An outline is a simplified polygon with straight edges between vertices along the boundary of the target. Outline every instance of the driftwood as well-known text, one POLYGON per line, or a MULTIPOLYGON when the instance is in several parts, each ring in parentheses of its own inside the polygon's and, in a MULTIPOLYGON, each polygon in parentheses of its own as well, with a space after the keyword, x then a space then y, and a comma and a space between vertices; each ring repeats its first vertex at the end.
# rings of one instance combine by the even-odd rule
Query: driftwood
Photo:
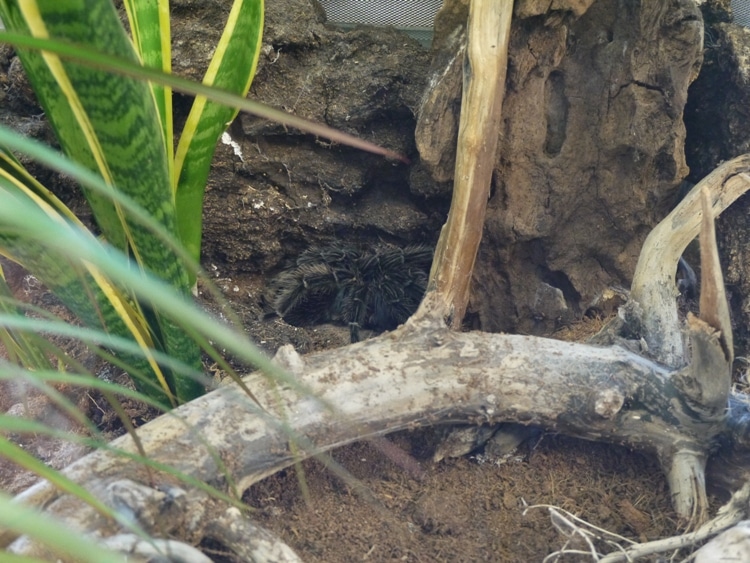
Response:
POLYGON ((510 32, 513 2, 498 3, 474 1, 470 4, 463 77, 463 91, 451 207, 435 251, 430 284, 445 300, 450 311, 454 328, 460 328, 469 298, 469 286, 484 226, 498 139, 497 133, 505 90, 510 32))
MULTIPOLYGON (((668 477, 678 515, 695 528, 707 518, 704 466, 710 455, 720 456, 723 462, 708 473, 708 481, 739 491, 747 479, 741 467, 748 454, 749 405, 730 393, 731 336, 719 304, 723 298, 720 274, 712 266, 716 250, 711 237, 712 217, 692 207, 698 217, 704 216, 702 242, 705 252, 701 283, 719 293, 700 302, 711 309, 686 322, 693 360, 676 357, 677 369, 628 348, 653 339, 642 304, 632 299, 602 337, 614 343, 607 346, 564 342, 528 336, 454 332, 447 327, 445 301, 429 293, 417 314, 398 330, 342 349, 300 357, 290 348, 283 348, 277 358, 310 391, 309 395, 283 388, 257 373, 244 379, 263 407, 261 408, 234 385, 223 387, 147 424, 138 431, 147 456, 238 498, 247 487, 298 460, 351 442, 403 429, 437 424, 519 422, 586 439, 622 444, 657 456, 668 477)), ((96 451, 67 468, 64 473, 154 536, 178 538, 194 544, 207 535, 239 547, 240 541, 226 537, 230 530, 251 530, 253 525, 234 509, 200 489, 108 451, 96 451)), ((43 481, 20 495, 17 501, 39 506, 76 529, 132 546, 136 541, 123 536, 122 525, 108 520, 86 504, 43 481)), ((750 155, 726 163, 694 190, 703 196, 705 210, 727 207, 738 179, 750 188, 750 155)), ((263 556, 252 555, 246 546, 245 559, 294 561, 294 554, 261 533, 263 556)), ((12 552, 48 557, 43 547, 23 538, 4 537, 12 552)), ((681 236, 688 240, 696 235, 701 221, 679 222, 681 236)), ((651 239, 645 255, 671 248, 669 240, 651 239)), ((130 436, 113 441, 114 448, 137 453, 130 436)), ((649 304, 651 317, 658 317, 657 304, 649 304)), ((691 206, 697 195, 689 195, 682 206, 691 206)), ((668 290, 674 295, 674 281, 670 278, 668 290)), ((664 267, 675 271, 677 255, 673 264, 664 267)))
MULTIPOLYGON (((314 449, 293 448, 281 422, 323 451, 369 436, 401 429, 438 423, 515 421, 545 427, 570 435, 625 444, 666 457, 680 444, 690 444, 695 450, 706 446, 702 430, 682 408, 670 409, 670 398, 679 397, 668 369, 618 346, 600 347, 530 337, 451 332, 444 324, 441 311, 433 311, 429 299, 418 316, 393 333, 342 349, 300 358, 289 352, 302 380, 319 398, 299 396, 291 391, 278 389, 258 375, 245 379, 267 411, 261 410, 235 386, 222 388, 144 426, 139 433, 148 456, 204 481, 215 483, 223 476, 207 443, 212 445, 240 490, 294 462, 296 455, 307 457, 314 449), (336 411, 329 410, 324 403, 336 405, 336 411)), ((65 475, 85 485, 94 495, 121 507, 123 495, 113 495, 129 483, 151 484, 152 476, 140 465, 99 450, 64 470, 65 475)), ((149 531, 193 540, 225 508, 198 489, 182 493, 186 508, 140 524, 149 531)), ((19 500, 39 505, 75 528, 110 535, 118 529, 77 498, 61 494, 49 483, 42 483, 20 495, 19 500)), ((138 495, 132 513, 162 515, 168 495, 138 495)), ((10 549, 43 556, 32 544, 22 539, 10 549)), ((130 437, 122 437, 113 446, 136 453, 130 437)), ((160 475, 154 484, 163 490, 167 485, 186 487, 160 475)))
MULTIPOLYGON (((648 236, 639 258, 631 287, 631 299, 639 303, 643 309, 642 318, 644 334, 650 350, 667 365, 678 366, 685 362, 686 355, 681 327, 679 323, 675 298, 676 290, 673 282, 678 259, 697 234, 702 215, 699 189, 694 188, 683 200, 648 236)), ((714 219, 747 190, 750 170, 750 156, 743 155, 718 168, 703 180, 699 185, 706 187, 711 194, 711 205, 714 219)))

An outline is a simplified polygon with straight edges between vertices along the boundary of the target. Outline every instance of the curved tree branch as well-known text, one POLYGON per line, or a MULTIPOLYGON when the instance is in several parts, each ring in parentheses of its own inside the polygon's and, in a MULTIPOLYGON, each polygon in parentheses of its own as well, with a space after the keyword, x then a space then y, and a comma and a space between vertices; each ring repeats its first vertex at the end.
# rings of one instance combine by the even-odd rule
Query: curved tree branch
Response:
POLYGON ((705 188, 709 194, 714 219, 750 188, 750 155, 746 154, 724 163, 695 186, 675 209, 651 231, 645 242, 637 264, 631 288, 630 300, 639 305, 641 313, 642 333, 651 354, 666 365, 678 367, 686 364, 686 352, 677 311, 674 279, 678 262, 688 244, 698 236, 701 224, 701 194, 705 188))

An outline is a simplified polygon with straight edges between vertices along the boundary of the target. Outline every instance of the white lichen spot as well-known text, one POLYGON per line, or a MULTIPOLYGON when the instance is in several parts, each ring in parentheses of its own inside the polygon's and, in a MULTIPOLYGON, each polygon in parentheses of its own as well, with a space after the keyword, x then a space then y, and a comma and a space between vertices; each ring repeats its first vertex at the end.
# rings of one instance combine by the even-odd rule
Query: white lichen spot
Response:
POLYGON ((597 414, 607 419, 613 419, 621 409, 624 404, 625 399, 622 393, 616 389, 605 389, 600 391, 596 399, 594 409, 597 414))
POLYGON ((224 132, 221 137, 221 141, 223 144, 231 146, 235 155, 239 157, 240 161, 244 162, 244 158, 240 146, 237 142, 232 139, 228 132, 224 132))
POLYGON ((242 515, 242 514, 238 508, 234 507, 231 507, 226 510, 225 514, 230 518, 235 519, 239 519, 242 515))
POLYGON ((475 358, 479 356, 479 351, 472 342, 466 342, 460 350, 459 354, 461 358, 475 358))

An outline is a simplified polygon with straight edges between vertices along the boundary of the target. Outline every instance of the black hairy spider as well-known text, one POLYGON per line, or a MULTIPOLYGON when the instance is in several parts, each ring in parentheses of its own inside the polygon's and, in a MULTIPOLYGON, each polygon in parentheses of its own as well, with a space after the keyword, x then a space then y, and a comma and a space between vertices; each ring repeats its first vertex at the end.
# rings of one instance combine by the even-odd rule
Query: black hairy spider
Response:
POLYGON ((419 305, 426 289, 432 258, 432 249, 422 245, 412 245, 402 248, 387 246, 369 248, 343 243, 336 243, 328 246, 309 249, 298 257, 294 266, 279 274, 271 283, 272 303, 275 312, 291 324, 304 326, 327 322, 349 323, 352 343, 358 341, 360 327, 378 331, 391 330, 407 320, 419 305))

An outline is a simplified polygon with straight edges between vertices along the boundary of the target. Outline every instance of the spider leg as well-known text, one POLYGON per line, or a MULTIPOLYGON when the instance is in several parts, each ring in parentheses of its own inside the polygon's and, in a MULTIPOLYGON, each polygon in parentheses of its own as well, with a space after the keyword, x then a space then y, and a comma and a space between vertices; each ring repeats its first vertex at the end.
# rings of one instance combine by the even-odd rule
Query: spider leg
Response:
POLYGON ((346 304, 345 317, 349 324, 350 330, 350 338, 352 343, 358 342, 360 338, 359 330, 366 325, 367 311, 366 294, 368 290, 367 285, 360 279, 356 279, 357 283, 351 286, 346 297, 346 304))
POLYGON ((335 274, 327 264, 308 262, 280 274, 274 281, 275 294, 274 305, 277 314, 292 324, 307 325, 324 321, 337 286, 335 274))
POLYGON ((361 340, 360 331, 360 327, 359 323, 353 322, 349 322, 350 336, 350 343, 356 343, 361 340))
POLYGON ((347 316, 349 321, 351 342, 356 342, 360 340, 360 329, 366 327, 370 308, 369 298, 373 276, 377 275, 378 263, 377 253, 370 250, 362 250, 352 262, 353 275, 349 293, 347 297, 347 316))
POLYGON ((351 314, 349 323, 351 343, 354 343, 360 341, 360 328, 364 327, 367 316, 367 303, 362 294, 367 292, 367 288, 365 287, 356 293, 358 294, 352 296, 351 301, 351 314))

